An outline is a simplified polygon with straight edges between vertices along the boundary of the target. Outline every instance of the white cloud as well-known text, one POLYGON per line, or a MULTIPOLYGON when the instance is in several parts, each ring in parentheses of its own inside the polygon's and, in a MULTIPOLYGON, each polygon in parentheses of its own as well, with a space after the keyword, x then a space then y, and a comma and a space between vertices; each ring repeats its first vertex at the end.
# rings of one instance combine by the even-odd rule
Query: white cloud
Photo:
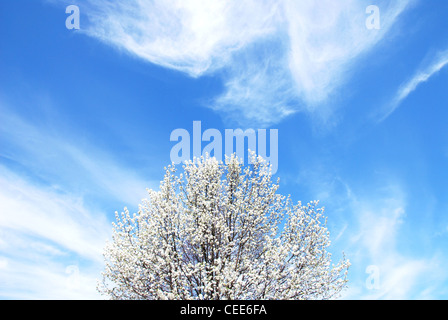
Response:
POLYGON ((91 1, 92 10, 87 13, 93 25, 86 31, 91 35, 153 63, 185 72, 192 76, 198 76, 212 69, 221 67, 230 57, 232 51, 237 50, 257 38, 273 32, 273 21, 276 10, 275 1, 205 1, 197 0, 185 1, 179 0, 147 1, 134 0, 123 2, 91 1))
POLYGON ((343 177, 337 176, 326 168, 315 167, 313 170, 301 172, 300 181, 306 181, 306 185, 326 209, 329 227, 332 232, 332 246, 330 250, 336 254, 343 250, 352 264, 349 270, 348 279, 348 289, 342 293, 342 299, 427 299, 433 297, 439 297, 443 292, 444 283, 447 279, 443 266, 446 259, 437 246, 423 253, 417 249, 413 250, 415 235, 419 230, 409 229, 414 220, 413 199, 409 199, 406 189, 401 183, 388 176, 382 176, 380 181, 372 181, 367 186, 364 182, 360 186, 350 185, 343 177), (368 266, 377 271, 378 278, 372 280, 368 266), (370 287, 371 281, 375 281, 375 287, 370 287))
POLYGON ((146 181, 134 171, 115 161, 113 156, 87 143, 80 140, 77 136, 63 135, 55 128, 56 124, 49 126, 45 130, 16 115, 4 105, 1 106, 3 124, 0 128, 0 132, 4 146, 1 151, 2 156, 26 168, 34 175, 57 188, 61 184, 82 196, 88 193, 92 193, 96 196, 113 198, 127 205, 136 205, 146 194, 146 188, 152 188, 157 185, 152 181, 146 181))
MULTIPOLYGON (((235 58, 233 65, 229 67, 225 76, 224 93, 216 98, 210 105, 213 109, 218 110, 226 116, 234 120, 238 119, 239 124, 248 125, 255 123, 261 126, 266 126, 278 122, 289 115, 297 112, 297 94, 295 90, 291 85, 293 80, 285 62, 282 51, 268 46, 256 45, 246 50, 235 58)), ((274 42, 281 46, 282 42, 274 42)))
POLYGON ((393 113, 400 105, 412 92, 416 90, 419 85, 429 80, 433 76, 435 75, 446 66, 448 65, 448 50, 444 51, 438 52, 428 65, 419 69, 409 80, 402 84, 396 94, 391 103, 387 106, 386 110, 379 119, 380 122, 383 121, 393 113))
POLYGON ((5 258, 1 258, 0 261, 0 270, 5 270, 8 266, 8 260, 5 258))
MULTIPOLYGON (((151 180, 146 182, 134 171, 114 161, 111 155, 77 139, 60 133, 54 125, 41 128, 16 115, 9 109, 1 105, 2 118, 3 122, 0 131, 2 147, 0 154, 7 161, 0 165, 0 270, 0 297, 23 299, 85 299, 98 297, 96 290, 96 280, 100 275, 103 264, 103 250, 106 240, 109 239, 112 227, 110 221, 114 211, 107 212, 104 207, 108 202, 121 203, 130 207, 136 206, 146 194, 146 187, 153 187, 151 180), (66 272, 66 268, 74 263, 80 271, 76 276, 76 285, 67 287, 65 282, 74 279, 66 272)), ((106 210, 121 210, 118 206, 106 210)))
POLYGON ((67 194, 62 194, 49 187, 38 186, 22 178, 5 167, 0 166, 0 270, 0 297, 4 297, 16 299, 87 299, 96 297, 96 279, 102 266, 102 254, 105 242, 110 236, 111 226, 104 213, 87 208, 80 198, 67 194), (66 283, 70 277, 66 273, 65 269, 70 261, 83 261, 82 272, 76 277, 77 285, 69 288, 66 283))
MULTIPOLYGON (((110 225, 105 217, 98 212, 92 213, 84 207, 81 199, 42 188, 31 184, 2 166, 0 166, 1 171, 0 180, 0 212, 0 227, 49 240, 62 248, 73 252, 92 260, 101 259, 102 246, 107 238, 110 225)), ((39 244, 38 248, 32 246, 34 251, 38 249, 45 253, 51 252, 53 254, 61 250, 39 244)))
POLYGON ((430 272, 434 272, 427 260, 407 259, 406 260, 399 256, 390 261, 384 261, 378 266, 379 274, 379 289, 375 290, 371 290, 365 295, 365 299, 382 299, 391 300, 414 299, 420 295, 415 290, 417 285, 421 285, 422 279, 427 278, 425 279, 433 278, 426 275, 430 272))
POLYGON ((343 72, 348 69, 348 65, 361 53, 367 50, 382 37, 385 31, 384 26, 381 32, 372 32, 365 27, 365 2, 352 0, 334 1, 325 0, 317 2, 294 1, 286 2, 285 14, 288 22, 288 32, 290 43, 289 63, 291 71, 296 81, 297 89, 308 104, 312 104, 326 100, 327 96, 344 80, 343 72))
POLYGON ((96 279, 99 271, 97 267, 86 267, 74 265, 68 265, 54 261, 45 256, 38 256, 36 260, 31 261, 11 260, 1 269, 0 278, 0 298, 23 300, 40 300, 44 299, 59 300, 79 300, 100 299, 102 298, 96 290, 96 279))
POLYGON ((349 242, 351 247, 350 251, 356 254, 352 261, 358 273, 353 279, 351 291, 347 292, 345 298, 354 299, 424 299, 429 298, 435 293, 440 292, 440 284, 446 281, 446 276, 438 263, 440 259, 437 249, 420 256, 415 252, 411 254, 402 253, 403 244, 410 235, 401 226, 407 221, 408 199, 399 184, 390 182, 384 184, 382 188, 374 192, 370 192, 368 198, 358 199, 353 192, 349 202, 350 209, 357 222, 357 227, 352 229, 351 238, 349 242), (368 287, 367 283, 371 274, 367 269, 368 266, 373 266, 378 270, 377 287, 373 288, 368 287))
POLYGON ((369 200, 364 200, 358 203, 355 199, 352 205, 359 219, 359 229, 353 240, 355 242, 360 242, 368 253, 372 260, 379 260, 395 251, 395 240, 397 236, 400 225, 405 217, 405 201, 400 191, 390 186, 386 188, 391 191, 391 196, 386 198, 376 198, 369 200))
POLYGON ((194 77, 218 70, 224 70, 225 92, 210 106, 238 119, 266 125, 274 123, 297 111, 303 110, 323 112, 322 108, 337 88, 346 82, 357 65, 358 58, 367 53, 386 36, 390 28, 412 0, 379 1, 378 5, 381 10, 381 30, 369 30, 365 27, 367 1, 352 0, 280 1, 191 1, 169 0, 147 2, 135 0, 112 4, 105 1, 88 1, 89 7, 87 14, 91 23, 85 31, 90 35, 152 63, 184 72, 194 77), (257 51, 260 47, 269 51, 257 51))

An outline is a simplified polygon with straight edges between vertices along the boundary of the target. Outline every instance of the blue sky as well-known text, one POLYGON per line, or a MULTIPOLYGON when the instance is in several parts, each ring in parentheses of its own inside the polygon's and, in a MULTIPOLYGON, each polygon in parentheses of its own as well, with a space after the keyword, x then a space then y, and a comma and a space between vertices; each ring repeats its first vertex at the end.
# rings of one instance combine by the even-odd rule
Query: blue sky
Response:
POLYGON ((193 121, 201 121, 202 129, 215 128, 224 134, 226 128, 278 129, 278 172, 281 192, 303 202, 318 200, 326 209, 335 263, 343 250, 350 260, 349 287, 341 298, 351 299, 448 299, 448 250, 448 135, 447 126, 448 76, 448 3, 442 0, 352 1, 213 1, 128 1, 123 4, 106 1, 9 0, 0 2, 0 299, 98 299, 95 281, 101 277, 103 244, 110 235, 114 213, 126 206, 134 210, 149 188, 157 188, 175 142, 170 141, 170 133, 179 127, 192 133, 193 121), (80 30, 66 28, 66 6, 76 4, 80 11, 80 30), (376 4, 380 15, 380 29, 366 28, 366 7, 376 4))

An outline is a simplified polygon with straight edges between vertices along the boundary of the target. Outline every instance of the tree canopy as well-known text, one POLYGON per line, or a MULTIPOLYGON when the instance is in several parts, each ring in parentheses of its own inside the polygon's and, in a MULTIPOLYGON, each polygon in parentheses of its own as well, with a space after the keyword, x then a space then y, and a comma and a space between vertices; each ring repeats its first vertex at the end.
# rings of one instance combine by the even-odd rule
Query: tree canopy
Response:
POLYGON ((324 299, 334 298, 346 286, 349 263, 344 257, 335 266, 331 261, 331 255, 327 250, 330 240, 323 208, 318 207, 317 201, 304 205, 299 202, 294 204, 289 196, 278 195, 279 181, 273 183, 269 164, 262 158, 252 153, 250 164, 246 166, 234 155, 221 162, 212 157, 206 156, 185 163, 182 173, 177 174, 175 165, 168 166, 158 191, 148 190, 149 197, 140 203, 138 212, 131 215, 126 208, 121 214, 116 213, 116 220, 113 224, 113 235, 104 252, 106 264, 102 280, 98 287, 99 291, 113 299, 324 299))

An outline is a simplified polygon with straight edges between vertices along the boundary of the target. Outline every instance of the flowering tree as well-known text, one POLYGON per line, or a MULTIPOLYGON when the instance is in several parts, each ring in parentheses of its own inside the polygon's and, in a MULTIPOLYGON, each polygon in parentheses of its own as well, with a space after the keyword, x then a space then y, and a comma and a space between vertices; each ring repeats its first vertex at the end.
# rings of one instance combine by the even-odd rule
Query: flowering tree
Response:
POLYGON ((289 197, 277 194, 279 183, 272 183, 269 165, 261 158, 252 153, 250 165, 244 167, 236 156, 226 158, 225 164, 209 156, 185 163, 183 174, 176 175, 175 166, 169 166, 158 192, 149 190, 149 199, 145 199, 139 208, 138 214, 130 215, 127 209, 119 216, 117 212, 112 242, 108 243, 105 252, 106 266, 98 291, 114 299, 329 299, 339 293, 345 286, 349 262, 344 258, 336 265, 331 265, 331 255, 326 250, 330 243, 322 208, 317 208, 317 201, 304 206, 300 203, 293 205, 289 197))

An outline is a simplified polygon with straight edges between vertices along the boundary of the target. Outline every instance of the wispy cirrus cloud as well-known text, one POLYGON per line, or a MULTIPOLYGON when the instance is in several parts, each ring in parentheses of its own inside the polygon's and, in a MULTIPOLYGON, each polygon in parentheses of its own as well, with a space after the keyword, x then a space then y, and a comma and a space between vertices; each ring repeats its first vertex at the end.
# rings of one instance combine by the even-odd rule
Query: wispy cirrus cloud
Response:
POLYGON ((282 42, 278 40, 266 45, 255 45, 236 56, 232 65, 228 67, 224 79, 224 92, 213 100, 209 106, 215 110, 221 112, 224 116, 244 125, 254 123, 264 126, 277 122, 291 114, 297 112, 298 106, 297 93, 292 85, 293 81, 292 76, 288 69, 283 51, 275 45, 282 46, 282 42))
POLYGON ((352 263, 348 276, 348 289, 343 292, 342 299, 430 299, 441 290, 448 279, 442 267, 446 259, 443 255, 440 247, 427 248, 424 253, 418 252, 412 239, 415 235, 416 230, 409 232, 409 224, 415 213, 413 209, 414 204, 403 183, 390 176, 383 176, 381 180, 373 185, 351 185, 345 178, 323 168, 313 170, 303 170, 300 175, 300 181, 306 181, 307 186, 326 208, 331 221, 332 242, 333 250, 337 253, 339 246, 345 252, 346 256, 352 263), (414 249, 408 251, 409 246, 414 249))
POLYGON ((91 22, 90 26, 85 32, 107 43, 127 51, 152 63, 184 72, 194 77, 198 76, 227 64, 233 51, 240 49, 258 38, 274 32, 277 8, 276 1, 269 0, 259 1, 251 0, 242 2, 232 1, 203 1, 199 0, 185 1, 176 0, 156 1, 147 1, 134 0, 123 2, 95 1, 87 1, 90 9, 87 13, 91 22))
POLYGON ((114 205, 135 206, 146 194, 145 189, 153 186, 151 181, 146 181, 126 165, 116 162, 108 152, 93 146, 66 132, 62 133, 56 121, 44 126, 27 119, 0 101, 0 110, 3 122, 0 128, 1 159, 0 174, 0 296, 23 298, 60 299, 75 299, 98 298, 96 290, 96 280, 103 265, 103 251, 106 240, 110 238, 111 230, 110 220, 115 210, 121 210, 114 205), (111 203, 111 207, 105 208, 106 203, 111 203), (75 273, 68 267, 74 267, 75 273))
POLYGON ((409 5, 412 1, 397 1, 392 4, 383 1, 377 2, 381 15, 381 26, 379 30, 370 30, 365 27, 366 15, 366 7, 372 3, 367 1, 345 0, 343 1, 291 1, 285 2, 285 13, 288 24, 289 49, 289 64, 291 72, 295 79, 295 84, 300 95, 310 106, 325 101, 334 90, 348 80, 347 74, 353 73, 359 62, 358 58, 371 50, 384 38, 399 16, 409 5))
POLYGON ((146 181, 134 171, 124 165, 113 160, 113 156, 104 151, 81 139, 75 134, 61 134, 56 122, 44 126, 37 124, 15 113, 13 109, 0 101, 0 111, 4 122, 0 129, 2 148, 0 156, 5 159, 27 169, 36 179, 42 179, 56 187, 60 184, 78 192, 80 196, 92 191, 97 196, 112 197, 123 203, 137 203, 145 194, 146 188, 154 186, 153 181, 146 181))
POLYGON ((357 66, 358 58, 369 52, 385 37, 400 15, 413 0, 379 1, 378 5, 381 9, 381 30, 368 30, 365 26, 367 1, 350 0, 334 1, 212 1, 181 1, 177 0, 148 2, 135 0, 113 4, 107 1, 85 1, 90 24, 85 30, 87 34, 152 63, 183 72, 193 77, 211 73, 218 70, 223 71, 224 91, 210 106, 237 120, 268 125, 275 123, 295 112, 304 110, 326 114, 330 108, 325 106, 335 90, 347 82, 357 66), (253 48, 269 48, 262 51, 253 48))
POLYGON ((448 49, 443 51, 439 51, 431 60, 422 67, 408 80, 401 85, 396 94, 390 103, 386 107, 379 118, 379 122, 383 121, 393 113, 409 95, 417 89, 419 85, 426 82, 435 75, 448 65, 448 49))
MULTIPOLYGON (((67 194, 61 194, 50 188, 46 189, 35 186, 9 170, 5 166, 0 166, 1 171, 0 180, 0 212, 0 227, 31 235, 48 240, 61 247, 93 260, 101 259, 102 247, 109 234, 110 227, 105 215, 98 212, 93 213, 87 209, 80 198, 67 194)), ((58 247, 52 247, 55 251, 58 247)))
POLYGON ((97 275, 102 266, 102 252, 106 241, 110 236, 110 225, 106 214, 86 205, 80 197, 67 193, 63 193, 51 187, 39 185, 15 173, 6 167, 0 165, 0 297, 5 296, 20 299, 82 299, 99 297, 95 290, 97 275), (75 274, 69 272, 69 266, 76 267, 75 274))
POLYGON ((352 247, 358 250, 355 260, 359 271, 364 271, 364 278, 354 279, 351 290, 347 292, 346 298, 379 299, 431 299, 432 292, 436 292, 443 282, 447 280, 443 270, 440 266, 441 262, 437 249, 428 252, 424 255, 419 255, 414 252, 411 256, 402 252, 403 244, 409 236, 403 227, 408 219, 408 200, 400 185, 389 183, 382 188, 381 192, 366 199, 357 199, 354 193, 351 200, 350 207, 357 220, 358 226, 357 232, 353 233, 350 241, 352 247))

